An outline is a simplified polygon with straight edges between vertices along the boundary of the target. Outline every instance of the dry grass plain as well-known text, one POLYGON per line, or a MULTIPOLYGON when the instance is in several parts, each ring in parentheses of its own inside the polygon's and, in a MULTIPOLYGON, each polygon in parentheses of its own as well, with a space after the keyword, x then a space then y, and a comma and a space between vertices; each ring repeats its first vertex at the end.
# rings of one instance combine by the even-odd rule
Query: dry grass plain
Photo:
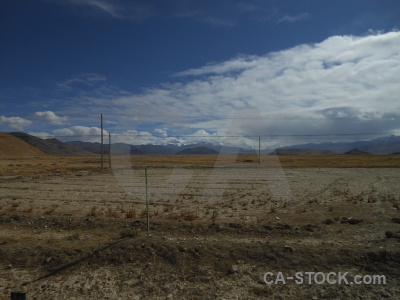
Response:
MULTIPOLYGON (((100 165, 100 157, 42 155, 21 157, 9 156, 0 156, 0 176, 19 175, 48 174, 60 173, 65 174, 71 174, 77 171, 84 170, 86 171, 90 170, 97 171, 100 165)), ((286 168, 373 168, 381 167, 388 168, 400 168, 400 155, 357 155, 307 156, 279 156, 279 164, 277 164, 277 156, 271 155, 263 155, 261 159, 261 165, 265 167, 271 165, 286 168)), ((187 155, 182 156, 174 155, 157 156, 149 155, 133 156, 131 158, 133 167, 142 168, 146 166, 153 167, 213 167, 216 163, 220 165, 230 165, 239 166, 235 163, 241 163, 240 167, 253 166, 258 163, 258 157, 251 155, 226 155, 222 156, 212 155, 199 155, 195 156, 187 155)), ((104 166, 106 170, 109 165, 109 158, 106 154, 104 157, 104 166)))
POLYGON ((129 159, 113 158, 114 167, 111 171, 106 160, 104 171, 99 171, 99 158, 87 157, 45 156, 17 158, 0 157, 0 299, 9 299, 11 290, 19 286, 27 293, 27 299, 367 299, 396 298, 400 291, 400 239, 395 235, 400 235, 400 155, 395 155, 340 156, 279 156, 263 156, 260 165, 256 156, 133 156, 131 170, 129 159), (386 275, 386 285, 297 284, 291 279, 286 284, 266 285, 261 278, 266 271, 293 276, 297 272, 349 272, 348 279, 355 275, 386 275), (144 166, 148 166, 148 186, 151 237, 147 237, 144 166), (395 236, 389 239, 385 232, 390 232, 395 236))

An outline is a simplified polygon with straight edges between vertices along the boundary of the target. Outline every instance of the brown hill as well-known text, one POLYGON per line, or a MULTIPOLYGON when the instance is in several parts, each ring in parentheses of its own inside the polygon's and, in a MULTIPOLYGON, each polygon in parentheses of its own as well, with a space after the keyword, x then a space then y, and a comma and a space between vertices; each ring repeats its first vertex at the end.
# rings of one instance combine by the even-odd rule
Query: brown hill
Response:
POLYGON ((14 157, 29 156, 37 156, 46 155, 45 153, 21 140, 11 135, 6 133, 0 132, 0 156, 10 156, 14 157))
POLYGON ((56 155, 84 155, 90 156, 95 154, 89 152, 60 141, 54 138, 45 140, 25 133, 19 132, 11 132, 10 135, 20 139, 32 146, 42 151, 47 154, 56 155))

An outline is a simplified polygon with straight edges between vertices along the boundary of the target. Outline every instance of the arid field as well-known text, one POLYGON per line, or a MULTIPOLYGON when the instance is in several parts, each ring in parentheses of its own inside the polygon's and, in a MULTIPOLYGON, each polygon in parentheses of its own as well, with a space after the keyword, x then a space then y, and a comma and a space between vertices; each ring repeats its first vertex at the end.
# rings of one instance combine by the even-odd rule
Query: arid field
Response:
POLYGON ((0 299, 10 299, 11 290, 18 288, 26 292, 27 299, 369 299, 396 298, 400 291, 400 155, 332 156, 263 156, 260 163, 256 156, 152 156, 112 157, 110 169, 107 156, 101 171, 99 158, 62 156, 0 157, 0 299), (266 285, 263 277, 266 272, 295 276, 296 272, 347 272, 348 284, 305 282, 298 284, 293 280, 266 285), (350 284, 355 275, 384 275, 387 284, 350 284), (146 172, 149 212, 146 207, 146 172), (149 216, 149 233, 147 225, 147 212, 149 216))

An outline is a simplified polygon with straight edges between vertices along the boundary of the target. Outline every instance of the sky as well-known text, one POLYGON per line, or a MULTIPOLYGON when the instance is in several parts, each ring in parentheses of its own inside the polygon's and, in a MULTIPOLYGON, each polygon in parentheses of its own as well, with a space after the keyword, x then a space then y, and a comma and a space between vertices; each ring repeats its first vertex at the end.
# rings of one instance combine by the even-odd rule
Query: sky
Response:
POLYGON ((100 141, 100 114, 103 114, 104 134, 111 133, 114 142, 169 144, 187 144, 201 141, 254 148, 262 135, 262 146, 267 148, 312 142, 363 140, 400 133, 400 1, 393 0, 137 0, 1 0, 0 8, 0 132, 23 131, 43 138, 54 137, 64 140, 100 141))

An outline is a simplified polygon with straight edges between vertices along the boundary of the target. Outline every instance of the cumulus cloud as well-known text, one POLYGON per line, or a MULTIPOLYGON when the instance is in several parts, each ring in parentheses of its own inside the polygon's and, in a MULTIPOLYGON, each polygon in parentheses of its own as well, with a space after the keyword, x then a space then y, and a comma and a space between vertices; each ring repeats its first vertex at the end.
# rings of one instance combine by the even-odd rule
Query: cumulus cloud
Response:
POLYGON ((113 143, 125 143, 134 145, 143 144, 163 144, 165 143, 164 139, 157 136, 152 135, 150 132, 146 131, 139 131, 132 129, 131 130, 127 130, 119 134, 113 134, 112 137, 113 143))
MULTIPOLYGON (((124 132, 129 129, 145 128, 149 132, 157 133, 153 140, 160 142, 163 134, 162 128, 167 128, 171 135, 179 136, 208 133, 211 141, 213 135, 239 135, 245 138, 233 138, 225 142, 240 144, 254 144, 255 136, 265 135, 264 143, 277 146, 293 142, 312 142, 319 141, 312 136, 325 134, 392 133, 400 128, 400 103, 398 99, 400 88, 397 77, 400 72, 400 53, 397 48, 400 43, 400 32, 394 31, 386 33, 377 33, 359 37, 353 36, 333 36, 317 44, 304 44, 288 49, 259 56, 242 55, 223 62, 211 64, 177 73, 177 82, 163 84, 157 87, 150 88, 139 94, 119 95, 105 100, 97 95, 85 98, 85 102, 99 110, 108 111, 109 115, 125 114, 112 120, 118 123, 115 127, 116 132, 124 132)), ((360 139, 361 136, 354 135, 352 139, 360 139)))
MULTIPOLYGON (((58 129, 53 131, 54 136, 57 137, 64 139, 64 140, 67 139, 71 140, 71 138, 75 138, 79 140, 86 141, 94 141, 98 142, 100 140, 101 134, 101 128, 96 127, 76 126, 71 126, 73 127, 58 129)), ((105 139, 107 134, 108 136, 108 131, 107 131, 103 129, 103 135, 105 139)))
POLYGON ((265 134, 295 134, 389 132, 399 127, 399 115, 393 112, 399 111, 399 102, 397 98, 400 93, 397 77, 400 72, 400 55, 398 49, 400 42, 400 31, 359 37, 351 36, 333 36, 320 43, 311 45, 302 45, 279 52, 270 53, 264 56, 241 56, 228 61, 182 72, 177 75, 198 76, 185 84, 178 83, 150 89, 146 93, 116 100, 115 104, 126 105, 127 111, 152 111, 149 116, 158 116, 158 121, 162 121, 170 127, 190 124, 191 128, 223 133, 235 123, 235 133, 244 135, 265 134), (234 119, 236 112, 255 107, 259 116, 244 115, 234 119), (395 116, 392 120, 387 118, 389 113, 395 116))
POLYGON ((167 137, 168 135, 168 128, 157 128, 153 131, 159 134, 163 137, 167 137))
POLYGON ((54 112, 50 111, 38 111, 40 112, 35 112, 35 116, 39 118, 41 118, 47 120, 52 124, 57 125, 61 125, 65 123, 68 119, 68 118, 64 116, 64 117, 57 116, 54 112))
POLYGON ((32 123, 31 121, 20 117, 12 117, 0 116, 0 124, 4 124, 12 128, 14 128, 22 131, 25 127, 31 125, 32 123))

